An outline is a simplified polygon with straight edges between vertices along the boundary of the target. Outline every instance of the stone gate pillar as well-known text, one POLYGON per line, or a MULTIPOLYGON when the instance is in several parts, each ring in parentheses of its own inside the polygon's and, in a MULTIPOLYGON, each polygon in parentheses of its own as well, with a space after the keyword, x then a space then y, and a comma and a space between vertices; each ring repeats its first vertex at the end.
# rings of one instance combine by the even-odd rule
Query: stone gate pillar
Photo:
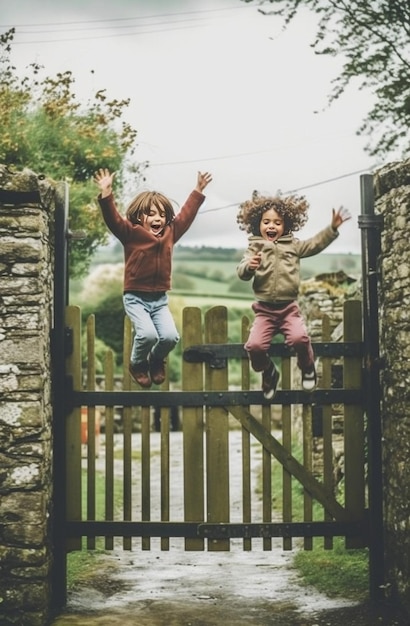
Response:
POLYGON ((14 172, 0 165, 0 623, 4 626, 14 624, 20 626, 43 626, 48 623, 51 609, 51 573, 53 554, 51 538, 52 508, 52 428, 50 334, 52 324, 53 288, 53 186, 29 170, 14 172))
POLYGON ((377 172, 374 178, 375 200, 375 210, 385 218, 382 234, 380 305, 380 353, 384 361, 381 373, 382 389, 383 470, 386 580, 388 594, 398 599, 410 614, 410 160, 391 164, 377 172))

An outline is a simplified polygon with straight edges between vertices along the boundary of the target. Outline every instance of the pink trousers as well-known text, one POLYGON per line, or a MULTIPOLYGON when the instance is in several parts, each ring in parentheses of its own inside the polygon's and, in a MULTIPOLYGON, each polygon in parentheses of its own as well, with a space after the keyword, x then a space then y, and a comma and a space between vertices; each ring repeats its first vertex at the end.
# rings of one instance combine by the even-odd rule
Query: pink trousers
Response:
POLYGON ((265 370, 270 364, 270 359, 268 352, 273 337, 279 333, 283 334, 287 345, 294 348, 297 356, 297 364, 301 370, 309 370, 314 364, 314 355, 311 343, 298 303, 294 301, 281 308, 261 302, 254 302, 251 307, 256 315, 250 331, 249 337, 244 347, 248 353, 252 367, 257 372, 265 370))

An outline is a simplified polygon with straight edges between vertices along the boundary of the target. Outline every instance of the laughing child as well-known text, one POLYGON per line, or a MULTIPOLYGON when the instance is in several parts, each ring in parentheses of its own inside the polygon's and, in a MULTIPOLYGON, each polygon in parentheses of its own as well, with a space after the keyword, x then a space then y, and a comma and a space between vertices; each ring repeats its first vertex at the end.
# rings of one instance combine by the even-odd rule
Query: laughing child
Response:
POLYGON ((101 190, 98 199, 106 225, 124 247, 124 281, 123 298, 124 308, 134 328, 134 336, 129 367, 130 374, 142 387, 149 388, 153 383, 158 385, 165 381, 165 359, 179 341, 179 335, 169 308, 167 292, 171 287, 171 270, 173 246, 189 228, 205 198, 202 192, 212 179, 211 174, 198 172, 196 185, 179 212, 175 215, 172 203, 167 197, 157 191, 146 191, 138 194, 131 202, 124 217, 118 212, 112 192, 113 175, 106 169, 99 169, 95 176, 95 181, 101 190))
POLYGON ((340 225, 350 218, 349 212, 341 206, 337 211, 333 208, 331 223, 313 237, 304 241, 295 238, 293 233, 305 225, 309 206, 304 197, 295 195, 266 197, 254 193, 252 199, 241 204, 237 219, 240 228, 249 234, 249 245, 237 268, 238 276, 243 280, 251 280, 256 301, 252 305, 255 316, 245 348, 248 353, 252 368, 257 372, 262 372, 262 388, 265 398, 270 399, 274 397, 279 379, 279 373, 268 353, 273 336, 279 333, 283 334, 287 345, 294 348, 297 356, 297 362, 302 374, 302 387, 307 391, 312 391, 317 383, 313 349, 297 300, 300 282, 300 259, 318 254, 337 238, 340 225))

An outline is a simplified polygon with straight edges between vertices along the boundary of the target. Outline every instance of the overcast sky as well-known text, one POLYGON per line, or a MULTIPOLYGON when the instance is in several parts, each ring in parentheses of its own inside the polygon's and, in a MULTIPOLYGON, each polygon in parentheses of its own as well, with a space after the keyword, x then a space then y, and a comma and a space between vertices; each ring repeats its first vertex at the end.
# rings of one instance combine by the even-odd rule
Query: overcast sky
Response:
MULTIPOLYGON (((329 252, 360 252, 360 231, 356 223, 360 210, 360 174, 380 165, 363 151, 366 141, 355 134, 371 104, 371 95, 352 89, 329 108, 325 108, 332 81, 337 75, 342 60, 315 56, 310 46, 315 34, 315 17, 306 12, 285 32, 281 18, 261 15, 257 2, 246 4, 238 0, 118 0, 108 4, 93 0, 40 0, 0 0, 1 32, 14 25, 17 30, 13 52, 13 61, 21 69, 34 60, 44 65, 47 74, 69 70, 75 74, 78 97, 85 100, 99 89, 106 88, 108 95, 117 98, 132 98, 125 117, 138 131, 137 160, 151 162, 143 188, 157 189, 181 204, 195 184, 198 170, 212 172, 214 179, 206 191, 207 199, 193 226, 180 242, 185 245, 246 247, 246 235, 238 229, 236 222, 237 204, 248 198, 255 189, 267 194, 292 191, 305 195, 311 204, 308 225, 297 235, 302 238, 310 236, 330 222, 332 207, 346 206, 352 213, 352 220, 341 227, 339 239, 329 248, 329 252)), ((142 189, 134 186, 126 191, 125 202, 142 189)))

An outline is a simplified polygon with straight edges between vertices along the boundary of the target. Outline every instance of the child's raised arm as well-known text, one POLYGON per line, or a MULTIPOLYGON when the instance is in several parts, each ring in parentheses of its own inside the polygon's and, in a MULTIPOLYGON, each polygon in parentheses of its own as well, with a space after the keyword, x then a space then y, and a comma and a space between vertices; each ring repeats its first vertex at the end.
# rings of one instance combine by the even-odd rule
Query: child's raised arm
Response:
POLYGON ((205 188, 212 180, 212 176, 209 172, 202 173, 198 171, 196 190, 200 193, 202 193, 205 188))
POLYGON ((101 168, 96 172, 94 180, 100 188, 101 198, 108 197, 112 192, 112 185, 115 174, 115 172, 111 174, 107 168, 101 168))
POLYGON ((351 214, 350 213, 347 209, 342 206, 337 210, 333 209, 332 210, 332 220, 331 224, 332 228, 336 231, 340 226, 340 225, 351 218, 351 214))

